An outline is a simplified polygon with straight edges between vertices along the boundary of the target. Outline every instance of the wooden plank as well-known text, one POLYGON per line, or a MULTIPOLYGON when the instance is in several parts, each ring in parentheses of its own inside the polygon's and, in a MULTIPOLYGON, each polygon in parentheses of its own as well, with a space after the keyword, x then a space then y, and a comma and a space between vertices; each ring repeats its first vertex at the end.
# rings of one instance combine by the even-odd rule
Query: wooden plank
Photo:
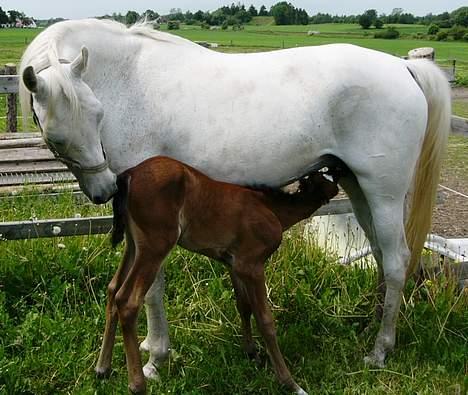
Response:
POLYGON ((3 94, 18 93, 19 87, 19 77, 16 75, 0 75, 0 93, 3 94))
POLYGON ((4 149, 1 151, 0 162, 27 162, 36 161, 51 160, 55 160, 52 152, 47 149, 37 148, 16 148, 12 149, 4 149))
POLYGON ((3 140, 17 139, 32 138, 40 138, 42 133, 38 132, 19 132, 17 133, 0 133, 0 141, 3 140))
POLYGON ((44 141, 41 137, 35 137, 31 138, 8 139, 0 140, 0 150, 14 148, 23 148, 34 147, 47 148, 44 141))
POLYGON ((0 187, 0 198, 14 198, 19 195, 26 196, 32 193, 40 193, 46 197, 48 193, 59 193, 72 191, 76 191, 81 193, 78 183, 58 183, 60 184, 54 183, 56 184, 38 184, 33 186, 29 185, 25 185, 9 186, 0 187))
POLYGON ((32 221, 26 221, 8 222, 0 223, 0 238, 4 240, 17 240, 39 238, 74 236, 98 234, 107 234, 112 228, 112 216, 98 217, 55 219, 32 221))
MULTIPOLYGON (((68 168, 61 162, 54 160, 44 161, 40 161, 24 162, 20 163, 10 162, 2 163, 0 158, 0 178, 2 173, 42 173, 53 172, 68 171, 68 168)), ((1 157, 1 151, 0 154, 1 157)))
POLYGON ((50 172, 52 173, 24 174, 12 174, 0 175, 0 186, 11 186, 15 185, 36 184, 52 183, 75 182, 76 179, 71 173, 67 172, 50 172))

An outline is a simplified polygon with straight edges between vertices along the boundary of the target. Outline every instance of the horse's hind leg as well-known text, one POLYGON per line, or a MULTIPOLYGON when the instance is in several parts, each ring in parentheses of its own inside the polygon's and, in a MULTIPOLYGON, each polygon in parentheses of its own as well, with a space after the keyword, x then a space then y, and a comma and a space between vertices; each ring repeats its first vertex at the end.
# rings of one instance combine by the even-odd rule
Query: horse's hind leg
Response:
POLYGON ((168 358, 169 350, 169 344, 168 325, 163 303, 163 297, 165 290, 164 268, 162 266, 157 275, 155 280, 146 294, 145 299, 148 333, 146 338, 140 345, 140 350, 148 351, 150 355, 149 360, 143 368, 144 375, 148 379, 158 379, 157 367, 168 358))
POLYGON ((257 362, 259 362, 258 356, 255 345, 252 335, 251 319, 252 311, 251 307, 249 303, 248 296, 243 283, 238 277, 231 269, 230 274, 236 297, 236 303, 240 316, 242 325, 243 343, 243 348, 249 357, 257 362))
POLYGON ((264 259, 247 259, 237 259, 233 266, 233 270, 245 290, 251 309, 253 313, 259 330, 265 342, 276 375, 279 381, 288 388, 298 394, 305 395, 307 394, 293 379, 287 367, 279 347, 277 340, 273 316, 267 302, 264 269, 264 259))
POLYGON ((404 210, 405 196, 403 183, 397 188, 391 189, 388 185, 386 191, 375 189, 376 183, 361 179, 360 184, 369 204, 376 243, 381 253, 383 272, 385 283, 385 297, 381 324, 373 350, 365 359, 367 363, 378 366, 383 367, 387 353, 393 350, 395 342, 396 324, 400 309, 401 299, 406 277, 407 261, 409 256, 409 252, 406 242, 404 224, 404 210))
POLYGON ((106 324, 101 349, 98 361, 95 370, 98 378, 105 378, 109 376, 111 371, 111 367, 112 353, 115 340, 115 336, 118 319, 117 308, 115 302, 115 296, 118 291, 134 261, 135 247, 131 237, 128 233, 126 236, 126 244, 123 258, 119 267, 108 286, 108 299, 106 307, 106 324))
POLYGON ((376 318, 380 321, 382 317, 383 307, 385 295, 385 284, 382 265, 382 254, 377 239, 373 225, 371 211, 366 198, 355 177, 352 173, 340 178, 340 184, 346 192, 349 197, 352 204, 354 214, 361 227, 364 231, 371 247, 373 255, 377 263, 378 274, 377 285, 377 304, 375 309, 376 313, 376 318))

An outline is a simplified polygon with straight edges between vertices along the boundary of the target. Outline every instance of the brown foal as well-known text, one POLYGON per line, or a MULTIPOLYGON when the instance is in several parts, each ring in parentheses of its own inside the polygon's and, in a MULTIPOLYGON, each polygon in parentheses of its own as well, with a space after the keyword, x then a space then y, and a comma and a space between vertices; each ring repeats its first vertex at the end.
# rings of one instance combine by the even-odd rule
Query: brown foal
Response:
POLYGON ((251 315, 253 314, 264 341, 278 380, 297 394, 306 394, 292 378, 278 346, 273 317, 267 302, 264 269, 265 262, 274 253, 281 243, 283 231, 307 217, 337 194, 338 190, 335 182, 328 181, 321 173, 314 173, 300 181, 300 190, 294 194, 288 194, 277 191, 261 191, 213 180, 188 165, 166 157, 154 157, 125 172, 118 177, 118 192, 113 201, 114 215, 113 245, 118 244, 126 234, 126 246, 123 259, 108 288, 108 302, 106 312, 106 326, 101 353, 96 370, 101 376, 110 372, 112 351, 118 318, 121 324, 127 361, 129 388, 133 393, 144 393, 146 389, 138 345, 136 326, 137 316, 146 294, 160 269, 163 260, 176 244, 225 263, 229 268, 242 323, 244 350, 254 358, 256 353, 251 330, 251 315))

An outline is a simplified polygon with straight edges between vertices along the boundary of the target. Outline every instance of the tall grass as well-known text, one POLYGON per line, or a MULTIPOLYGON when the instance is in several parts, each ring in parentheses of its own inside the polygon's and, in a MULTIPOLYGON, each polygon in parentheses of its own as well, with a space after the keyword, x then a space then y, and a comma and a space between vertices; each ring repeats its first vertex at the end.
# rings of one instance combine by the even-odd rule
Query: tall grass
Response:
MULTIPOLYGON (((400 317, 396 351, 389 357, 387 369, 368 369, 361 360, 372 347, 378 326, 373 320, 375 271, 336 265, 319 249, 303 241, 298 228, 286 234, 282 247, 270 260, 267 267, 269 297, 277 323, 280 345, 296 380, 311 393, 396 393, 462 393, 466 366, 468 322, 467 294, 458 293, 451 281, 443 277, 418 287, 408 284, 400 317)), ((117 338, 112 376, 108 381, 96 381, 93 371, 104 325, 105 289, 120 259, 121 250, 111 250, 106 236, 94 236, 9 242, 0 242, 0 393, 14 394, 89 393, 105 394, 126 392, 127 379, 121 336, 117 338)), ((240 326, 229 278, 222 265, 177 248, 166 260, 167 288, 165 299, 172 343, 170 359, 160 370, 161 381, 149 385, 152 393, 203 394, 282 393, 274 377, 261 341, 257 338, 263 360, 260 366, 254 365, 241 351, 240 326)), ((48 215, 46 210, 71 212, 79 210, 72 203, 57 201, 55 208, 48 203, 32 202, 40 215, 48 215)), ((145 334, 145 317, 141 317, 139 334, 145 334)), ((18 208, 28 203, 14 203, 18 208)))

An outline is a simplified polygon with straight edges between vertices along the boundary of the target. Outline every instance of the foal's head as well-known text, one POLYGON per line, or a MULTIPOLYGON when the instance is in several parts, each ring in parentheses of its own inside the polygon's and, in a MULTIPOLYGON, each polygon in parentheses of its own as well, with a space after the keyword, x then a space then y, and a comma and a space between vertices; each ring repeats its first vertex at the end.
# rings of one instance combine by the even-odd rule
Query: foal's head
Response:
POLYGON ((311 199, 325 205, 331 199, 338 194, 338 188, 335 179, 331 180, 325 177, 323 173, 318 172, 311 174, 307 177, 300 180, 299 188, 300 192, 299 193, 311 198, 311 199))

